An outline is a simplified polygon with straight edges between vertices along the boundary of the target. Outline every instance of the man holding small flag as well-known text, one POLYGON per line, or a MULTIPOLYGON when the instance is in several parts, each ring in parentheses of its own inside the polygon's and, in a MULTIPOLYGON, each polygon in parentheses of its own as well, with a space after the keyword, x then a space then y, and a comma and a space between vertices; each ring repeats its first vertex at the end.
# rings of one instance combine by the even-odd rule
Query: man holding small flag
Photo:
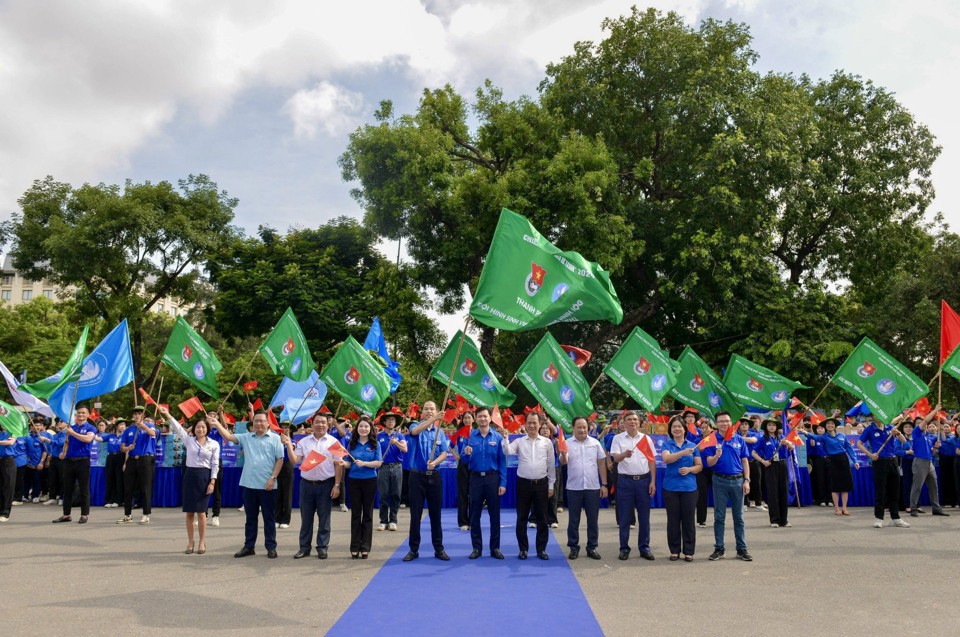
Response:
POLYGON ((744 498, 750 491, 749 480, 748 447, 746 443, 738 433, 729 434, 729 429, 733 427, 730 413, 721 410, 715 416, 719 435, 715 445, 704 448, 701 454, 713 472, 714 530, 715 540, 715 549, 708 559, 712 561, 722 559, 725 553, 724 536, 727 500, 732 508, 736 542, 737 558, 746 561, 753 561, 748 551, 745 538, 745 527, 743 518, 744 498))
POLYGON ((638 549, 642 558, 648 560, 655 559, 650 547, 650 501, 656 493, 656 463, 651 461, 652 449, 647 436, 639 431, 640 419, 636 412, 630 412, 622 419, 626 430, 615 436, 611 445, 611 456, 618 465, 617 506, 619 517, 620 550, 619 560, 628 560, 630 552, 630 520, 633 510, 636 510, 638 526, 638 549))
POLYGON ((376 434, 380 445, 383 462, 378 472, 378 487, 381 503, 379 513, 379 530, 397 531, 398 513, 401 499, 403 478, 402 464, 408 448, 405 436, 397 430, 403 418, 403 414, 399 407, 394 407, 379 418, 384 430, 376 434))
POLYGON ((422 420, 409 428, 411 464, 409 482, 409 506, 411 518, 410 525, 409 550, 402 560, 408 562, 418 558, 421 539, 421 520, 425 500, 429 513, 432 542, 436 558, 445 561, 450 559, 444 549, 443 542, 441 512, 443 491, 441 475, 437 468, 447 456, 449 449, 449 440, 436 422, 442 418, 437 409, 436 403, 427 400, 422 407, 422 420))

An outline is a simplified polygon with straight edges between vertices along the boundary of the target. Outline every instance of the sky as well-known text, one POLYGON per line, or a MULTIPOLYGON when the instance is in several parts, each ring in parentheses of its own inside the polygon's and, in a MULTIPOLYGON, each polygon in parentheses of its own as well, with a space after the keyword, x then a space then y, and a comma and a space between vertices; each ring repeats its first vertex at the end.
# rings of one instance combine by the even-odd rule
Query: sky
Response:
MULTIPOLYGON (((381 99, 393 100, 396 113, 414 112, 423 89, 449 85, 469 95, 488 77, 510 98, 534 94, 548 64, 572 53, 574 42, 602 40, 601 20, 629 13, 632 2, 576 0, 354 0, 350 2, 233 0, 69 1, 0 0, 0 220, 8 219, 33 181, 49 175, 71 184, 176 181, 190 174, 205 173, 238 200, 235 223, 251 234, 263 223, 283 231, 293 227, 314 227, 339 215, 362 216, 337 165, 351 131, 371 121, 381 99)), ((678 12, 693 26, 706 17, 748 23, 760 58, 756 69, 826 77, 839 69, 862 76, 887 89, 934 133, 943 149, 932 174, 937 196, 930 213, 941 212, 955 232, 960 226, 960 180, 949 177, 960 170, 960 127, 955 116, 957 71, 960 66, 960 3, 949 0, 803 0, 667 0, 647 5, 678 12)))

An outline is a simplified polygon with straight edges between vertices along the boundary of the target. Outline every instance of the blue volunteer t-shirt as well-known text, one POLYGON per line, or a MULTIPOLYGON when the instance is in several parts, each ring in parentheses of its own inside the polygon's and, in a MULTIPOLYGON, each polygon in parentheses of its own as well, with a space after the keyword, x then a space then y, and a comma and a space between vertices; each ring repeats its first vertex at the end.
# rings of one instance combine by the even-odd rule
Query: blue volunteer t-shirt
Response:
POLYGON ((709 467, 706 459, 715 455, 719 447, 724 448, 719 459, 711 468, 713 472, 728 475, 743 474, 743 467, 742 460, 749 458, 747 444, 739 434, 734 434, 730 441, 723 441, 718 432, 718 446, 705 448, 702 452, 703 463, 709 467))

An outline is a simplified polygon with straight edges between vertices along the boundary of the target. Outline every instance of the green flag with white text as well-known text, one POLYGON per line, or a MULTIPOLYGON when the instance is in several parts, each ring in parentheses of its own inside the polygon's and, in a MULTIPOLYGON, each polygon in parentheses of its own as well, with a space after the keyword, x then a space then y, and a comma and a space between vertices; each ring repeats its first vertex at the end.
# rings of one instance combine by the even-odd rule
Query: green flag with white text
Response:
MULTIPOLYGON (((22 411, 11 405, 0 400, 0 423, 5 431, 9 433, 12 438, 16 438, 23 437, 28 435, 28 422, 26 414, 22 411)), ((10 486, 11 492, 14 487, 10 486)))
POLYGON ((307 381, 315 367, 306 339, 292 310, 289 306, 260 348, 261 353, 271 368, 274 374, 283 375, 297 382, 307 381))
POLYGON ((778 410, 784 408, 795 390, 808 387, 778 374, 736 354, 732 354, 722 381, 726 387, 741 404, 769 410, 778 410))
POLYGON ((654 338, 636 326, 603 370, 605 374, 613 380, 632 398, 642 405, 647 411, 659 413, 661 402, 676 383, 680 365, 662 350, 654 338))
POLYGON ((79 379, 85 354, 85 348, 90 326, 86 325, 78 341, 65 364, 56 374, 33 383, 19 385, 19 389, 27 392, 41 399, 47 399, 66 383, 75 381, 79 379))
POLYGON ((695 408, 713 418, 717 412, 728 411, 734 424, 745 413, 745 409, 736 399, 723 383, 720 378, 688 345, 677 359, 680 366, 676 385, 670 390, 670 395, 684 404, 695 408))
POLYGON ((483 324, 499 329, 519 331, 544 327, 555 323, 594 320, 607 320, 617 325, 622 321, 623 312, 608 273, 596 263, 588 261, 577 252, 560 250, 542 236, 526 218, 507 209, 503 209, 483 268, 469 314, 483 324))
POLYGON ((389 396, 390 380, 383 368, 352 336, 348 336, 321 372, 320 377, 327 386, 341 396, 345 401, 365 414, 372 415, 389 396))
POLYGON ((431 377, 446 385, 450 379, 449 377, 460 342, 461 336, 464 336, 463 343, 450 386, 455 392, 460 394, 472 404, 491 408, 496 404, 502 407, 509 407, 517 397, 502 385, 489 367, 472 338, 458 331, 430 372, 431 377))
POLYGON ((568 433, 572 431, 572 421, 575 416, 589 416, 595 411, 589 393, 589 385, 582 373, 548 331, 517 371, 516 376, 530 392, 548 414, 568 433))
POLYGON ((182 316, 178 316, 176 323, 162 357, 163 362, 175 370, 202 391, 214 398, 218 398, 218 391, 216 377, 222 366, 210 346, 189 324, 182 316))
POLYGON ((840 367, 831 380, 834 384, 857 397, 869 407, 872 414, 882 423, 887 424, 904 409, 912 405, 920 398, 929 392, 929 387, 917 376, 868 338, 864 338, 840 367))

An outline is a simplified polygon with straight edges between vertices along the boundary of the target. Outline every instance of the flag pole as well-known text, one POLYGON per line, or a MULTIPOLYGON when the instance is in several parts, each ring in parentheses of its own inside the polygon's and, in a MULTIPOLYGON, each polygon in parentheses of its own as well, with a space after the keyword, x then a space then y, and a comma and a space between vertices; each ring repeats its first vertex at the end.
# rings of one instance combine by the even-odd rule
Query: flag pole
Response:
POLYGON ((337 420, 339 419, 339 412, 342 406, 343 402, 344 402, 342 396, 339 401, 336 409, 334 412, 334 419, 337 420))
POLYGON ((597 378, 591 385, 589 389, 589 392, 593 393, 592 392, 596 385, 604 378, 605 374, 601 372, 601 373, 597 378))
POLYGON ((154 415, 154 420, 155 422, 158 413, 159 407, 159 402, 161 398, 164 378, 161 375, 160 381, 160 385, 158 391, 158 397, 154 401, 155 406, 154 415))
MULTIPOLYGON (((305 397, 301 399, 301 403, 300 405, 294 414, 293 418, 291 420, 292 423, 295 423, 297 415, 302 408, 305 397)), ((318 378, 308 391, 308 394, 315 389, 317 385, 320 381, 320 377, 318 373, 318 378)))
MULTIPOLYGON (((69 420, 67 424, 68 428, 71 428, 73 423, 78 391, 80 381, 79 377, 75 382, 75 386, 72 399, 71 408, 69 416, 69 420)), ((69 446, 71 436, 66 435, 62 454, 64 458, 69 446)))
POLYGON ((509 389, 513 382, 517 377, 514 375, 510 380, 505 387, 505 389, 509 389))
MULTIPOLYGON (((450 373, 443 400, 440 409, 445 409, 450 392, 452 381, 458 365, 469 322, 469 314, 461 331, 461 337, 450 373)), ((432 462, 435 456, 441 433, 437 430, 428 462, 432 462)))
POLYGON ((246 366, 240 374, 237 380, 232 387, 225 398, 220 403, 219 407, 222 408, 226 402, 232 395, 235 390, 246 373, 252 365, 256 357, 259 352, 259 349, 257 349, 246 366))
POLYGON ((416 404, 420 404, 418 402, 424 390, 428 387, 430 379, 429 375, 424 381, 420 389, 412 402, 416 404))

